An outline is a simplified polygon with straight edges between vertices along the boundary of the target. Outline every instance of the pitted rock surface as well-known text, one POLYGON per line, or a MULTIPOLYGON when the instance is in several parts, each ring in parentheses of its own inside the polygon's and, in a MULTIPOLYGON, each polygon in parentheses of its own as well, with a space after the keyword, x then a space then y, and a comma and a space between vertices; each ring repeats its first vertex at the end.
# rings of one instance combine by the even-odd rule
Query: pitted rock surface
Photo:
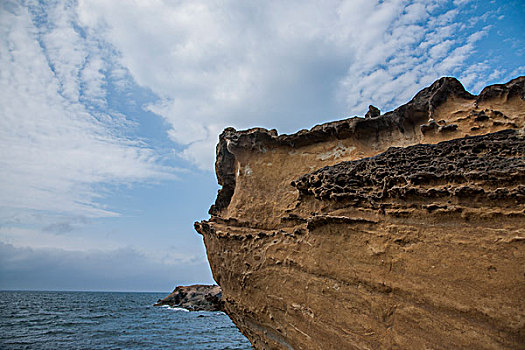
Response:
POLYGON ((336 165, 323 168, 301 177, 292 183, 302 194, 313 195, 318 199, 344 199, 357 200, 360 205, 366 205, 366 201, 380 201, 388 197, 397 198, 406 198, 412 196, 421 196, 430 197, 483 195, 490 200, 503 197, 507 200, 513 198, 522 204, 525 199, 525 187, 520 185, 510 191, 503 187, 525 183, 525 139, 517 130, 507 130, 496 133, 441 142, 435 145, 424 144, 401 148, 391 148, 378 156, 352 161, 342 162, 336 165), (420 190, 423 185, 434 185, 432 190, 420 190), (434 189, 437 184, 448 185, 440 191, 434 189))

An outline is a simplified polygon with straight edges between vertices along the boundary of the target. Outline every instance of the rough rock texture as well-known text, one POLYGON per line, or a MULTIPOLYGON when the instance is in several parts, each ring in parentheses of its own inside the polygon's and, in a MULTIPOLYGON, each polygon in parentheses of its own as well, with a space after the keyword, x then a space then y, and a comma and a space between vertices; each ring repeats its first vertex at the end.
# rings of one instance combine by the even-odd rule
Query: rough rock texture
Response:
POLYGON ((441 142, 436 145, 424 144, 401 148, 391 148, 378 156, 352 161, 342 162, 336 165, 325 167, 312 173, 301 176, 293 185, 304 195, 311 195, 321 200, 351 201, 353 206, 379 208, 389 207, 392 199, 411 201, 427 198, 435 200, 458 198, 479 203, 483 201, 485 206, 492 206, 496 200, 501 207, 510 202, 511 205, 525 203, 525 197, 525 168, 525 143, 522 135, 515 130, 505 130, 496 133, 441 142))
POLYGON ((372 105, 369 105, 369 109, 367 113, 365 114, 365 118, 372 118, 380 116, 380 110, 376 107, 372 105))
POLYGON ((172 307, 180 307, 192 311, 222 311, 224 304, 222 300, 222 292, 220 287, 216 285, 193 285, 189 286, 177 286, 174 291, 165 298, 158 300, 155 306, 159 306, 168 305, 172 307))
POLYGON ((211 220, 195 223, 196 230, 203 235, 212 271, 224 294, 224 309, 257 349, 524 349, 525 338, 525 76, 506 83, 487 87, 478 96, 470 95, 455 78, 443 78, 421 91, 409 103, 383 115, 371 107, 367 118, 353 118, 321 125, 289 135, 277 135, 277 131, 257 128, 244 131, 224 129, 217 147, 216 174, 222 187, 210 212, 211 220))

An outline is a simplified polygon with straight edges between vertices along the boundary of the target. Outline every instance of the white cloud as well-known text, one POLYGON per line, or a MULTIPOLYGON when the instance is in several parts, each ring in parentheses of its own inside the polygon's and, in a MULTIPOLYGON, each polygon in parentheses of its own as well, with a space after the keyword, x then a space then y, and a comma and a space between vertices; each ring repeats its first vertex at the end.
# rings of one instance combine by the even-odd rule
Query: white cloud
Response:
POLYGON ((453 1, 454 5, 459 6, 466 4, 472 1, 473 0, 455 0, 453 1))
MULTIPOLYGON (((245 2, 204 0, 187 2, 134 1, 123 7, 117 2, 98 0, 80 0, 78 8, 79 23, 92 35, 103 38, 119 52, 119 61, 140 85, 151 88, 163 101, 147 108, 164 117, 172 127, 169 133, 171 140, 185 147, 179 155, 202 168, 211 169, 217 130, 227 126, 244 128, 264 123, 285 132, 291 132, 324 120, 328 117, 339 118, 347 114, 363 114, 370 102, 387 109, 404 102, 422 87, 443 75, 453 75, 472 53, 475 43, 486 31, 469 33, 468 26, 458 24, 459 9, 446 0, 426 1, 387 0, 379 2, 364 0, 330 1, 245 2), (319 66, 325 71, 325 77, 317 76, 319 66)), ((461 8, 469 2, 463 0, 454 3, 461 8)))
MULTIPOLYGON (((97 201, 102 193, 95 187, 101 184, 116 184, 172 177, 173 170, 161 165, 155 152, 138 140, 129 139, 125 135, 125 129, 131 125, 120 115, 113 115, 89 107, 94 103, 105 104, 105 63, 94 42, 82 38, 75 28, 75 13, 60 1, 46 9, 49 22, 35 23, 26 7, 19 6, 12 2, 6 2, 0 14, 0 111, 0 207, 2 211, 10 209, 64 213, 96 217, 116 215, 110 208, 106 208, 97 201)), ((43 11, 42 5, 31 4, 30 9, 34 12, 43 11)))

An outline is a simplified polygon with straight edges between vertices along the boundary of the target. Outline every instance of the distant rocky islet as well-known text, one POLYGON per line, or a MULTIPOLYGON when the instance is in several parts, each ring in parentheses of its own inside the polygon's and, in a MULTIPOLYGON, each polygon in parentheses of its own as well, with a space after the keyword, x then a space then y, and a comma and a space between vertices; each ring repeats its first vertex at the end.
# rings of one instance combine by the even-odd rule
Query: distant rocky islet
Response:
POLYGON ((172 293, 170 293, 167 297, 158 300, 155 306, 166 306, 183 308, 192 311, 223 311, 224 305, 222 298, 222 291, 219 285, 205 285, 195 284, 197 285, 183 286, 177 286, 172 293))

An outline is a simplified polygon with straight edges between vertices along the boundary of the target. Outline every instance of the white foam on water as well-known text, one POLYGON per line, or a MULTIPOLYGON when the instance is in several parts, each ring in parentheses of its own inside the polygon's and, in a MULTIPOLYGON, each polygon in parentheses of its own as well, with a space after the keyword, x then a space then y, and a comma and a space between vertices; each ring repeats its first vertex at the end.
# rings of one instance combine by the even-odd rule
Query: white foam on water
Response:
POLYGON ((172 307, 168 305, 162 305, 164 306, 160 306, 174 311, 179 311, 188 312, 190 311, 186 309, 181 307, 172 307))

